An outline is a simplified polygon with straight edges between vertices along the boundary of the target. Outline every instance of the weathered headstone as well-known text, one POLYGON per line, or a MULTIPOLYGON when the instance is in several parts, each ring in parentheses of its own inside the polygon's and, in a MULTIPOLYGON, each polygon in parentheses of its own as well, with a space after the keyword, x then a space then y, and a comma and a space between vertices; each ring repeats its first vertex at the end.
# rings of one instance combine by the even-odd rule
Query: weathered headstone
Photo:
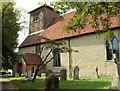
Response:
POLYGON ((31 70, 27 70, 26 73, 26 78, 31 78, 31 73, 32 75, 31 70))
POLYGON ((61 71, 60 69, 60 80, 67 80, 67 70, 66 69, 62 69, 61 71))
POLYGON ((45 91, 57 91, 57 90, 59 87, 59 79, 56 75, 52 74, 50 75, 46 78, 45 84, 46 88, 45 86, 45 91))
POLYGON ((51 74, 53 73, 52 70, 49 69, 46 73, 46 77, 47 77, 51 74))
POLYGON ((15 77, 19 77, 19 73, 15 73, 15 77))
POLYGON ((77 65, 74 69, 74 75, 73 79, 75 80, 79 80, 79 67, 77 65))
POLYGON ((46 74, 45 73, 41 73, 41 77, 45 77, 46 74))
POLYGON ((31 70, 28 70, 28 78, 31 78, 32 73, 31 70))

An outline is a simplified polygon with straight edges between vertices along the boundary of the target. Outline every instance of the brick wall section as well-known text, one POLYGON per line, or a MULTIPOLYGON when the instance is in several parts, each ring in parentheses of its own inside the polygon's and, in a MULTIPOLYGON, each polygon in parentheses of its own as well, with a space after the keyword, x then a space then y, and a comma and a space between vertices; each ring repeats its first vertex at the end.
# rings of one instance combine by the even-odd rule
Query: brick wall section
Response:
MULTIPOLYGON (((36 70, 37 68, 37 66, 33 65, 26 65, 26 70, 31 70, 32 73, 32 67, 34 66, 36 70)), ((45 72, 45 68, 44 68, 38 72, 38 75, 40 75, 40 74, 45 72)))
MULTIPOLYGON (((29 70, 31 70, 32 73, 32 67, 34 66, 36 70, 37 66, 33 65, 26 65, 24 61, 22 63, 22 75, 26 76, 24 75, 26 75, 26 71, 29 70)), ((18 73, 17 67, 18 69, 18 63, 16 63, 13 67, 13 75, 14 77, 16 73, 18 73)), ((38 75, 42 74, 40 73, 45 73, 45 68, 44 68, 38 72, 38 75)))
POLYGON ((22 63, 22 74, 25 75, 26 73, 26 65, 24 61, 22 63))
POLYGON ((17 65, 17 63, 13 65, 13 76, 15 76, 15 73, 18 73, 17 68, 18 63, 17 65))

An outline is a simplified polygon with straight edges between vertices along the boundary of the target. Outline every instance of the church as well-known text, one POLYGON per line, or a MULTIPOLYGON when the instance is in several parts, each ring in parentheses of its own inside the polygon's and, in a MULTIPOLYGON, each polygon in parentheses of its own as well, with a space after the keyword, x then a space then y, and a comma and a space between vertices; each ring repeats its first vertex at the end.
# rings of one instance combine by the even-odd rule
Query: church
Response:
MULTIPOLYGON (((64 26, 68 24, 69 20, 70 19, 75 15, 75 11, 62 15, 57 11, 56 13, 50 6, 42 6, 37 8, 36 9, 29 12, 30 16, 30 24, 29 30, 30 32, 26 39, 25 39, 19 47, 19 51, 24 54, 23 58, 21 63, 17 64, 14 68, 14 70, 17 66, 17 68, 14 73, 19 73, 25 75, 26 73, 27 72, 34 73, 37 66, 41 60, 38 56, 42 46, 45 42, 46 41, 42 41, 42 37, 46 37, 46 38, 54 40, 59 41, 64 39, 66 43, 66 46, 73 49, 78 50, 78 52, 66 53, 59 53, 59 54, 55 59, 48 63, 46 67, 38 73, 40 74, 45 73, 49 70, 53 72, 60 72, 60 70, 65 69, 67 72, 67 76, 69 77, 71 73, 72 77, 74 73, 74 71, 77 67, 79 71, 79 77, 87 77, 91 78, 95 77, 99 74, 99 77, 108 77, 117 76, 117 66, 115 63, 116 56, 118 59, 120 55, 120 48, 119 50, 120 44, 120 20, 120 15, 118 15, 114 17, 112 17, 111 22, 112 20, 111 26, 111 30, 114 34, 113 38, 110 39, 106 41, 104 38, 105 36, 105 32, 101 33, 100 36, 96 34, 94 30, 90 26, 86 26, 81 32, 74 32, 66 33, 63 29, 64 26)), ((45 50, 42 55, 45 55, 48 50, 45 50)), ((50 56, 54 55, 51 52, 50 56)), ((101 28, 101 26, 99 30, 103 29, 101 28)))

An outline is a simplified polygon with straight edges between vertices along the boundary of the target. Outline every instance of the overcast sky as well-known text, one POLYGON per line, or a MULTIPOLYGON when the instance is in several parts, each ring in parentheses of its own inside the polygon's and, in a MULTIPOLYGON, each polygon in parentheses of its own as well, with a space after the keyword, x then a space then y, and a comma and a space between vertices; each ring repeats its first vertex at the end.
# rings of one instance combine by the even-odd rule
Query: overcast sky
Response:
POLYGON ((21 17, 20 21, 24 21, 25 19, 26 23, 25 25, 24 23, 25 26, 22 31, 19 32, 19 37, 18 38, 19 46, 21 44, 28 35, 29 33, 29 16, 28 12, 33 10, 40 6, 40 5, 37 4, 41 3, 45 3, 49 4, 48 0, 14 0, 15 3, 16 1, 16 3, 15 7, 20 9, 21 10, 22 10, 21 14, 22 12, 22 19, 21 17))

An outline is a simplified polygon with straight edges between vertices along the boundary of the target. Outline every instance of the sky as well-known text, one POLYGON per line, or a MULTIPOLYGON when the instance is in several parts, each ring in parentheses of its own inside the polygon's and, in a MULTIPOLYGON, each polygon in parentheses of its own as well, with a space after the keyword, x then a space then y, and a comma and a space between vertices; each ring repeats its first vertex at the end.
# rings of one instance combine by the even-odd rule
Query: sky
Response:
POLYGON ((24 26, 22 30, 22 31, 19 32, 18 43, 20 44, 18 46, 23 42, 28 35, 29 33, 29 16, 28 12, 29 12, 37 8, 38 7, 39 7, 41 6, 37 4, 42 3, 49 3, 49 1, 45 0, 15 0, 13 1, 17 3, 16 4, 15 7, 23 11, 21 13, 22 17, 20 18, 20 22, 25 21, 26 21, 24 25, 23 23, 24 26))

